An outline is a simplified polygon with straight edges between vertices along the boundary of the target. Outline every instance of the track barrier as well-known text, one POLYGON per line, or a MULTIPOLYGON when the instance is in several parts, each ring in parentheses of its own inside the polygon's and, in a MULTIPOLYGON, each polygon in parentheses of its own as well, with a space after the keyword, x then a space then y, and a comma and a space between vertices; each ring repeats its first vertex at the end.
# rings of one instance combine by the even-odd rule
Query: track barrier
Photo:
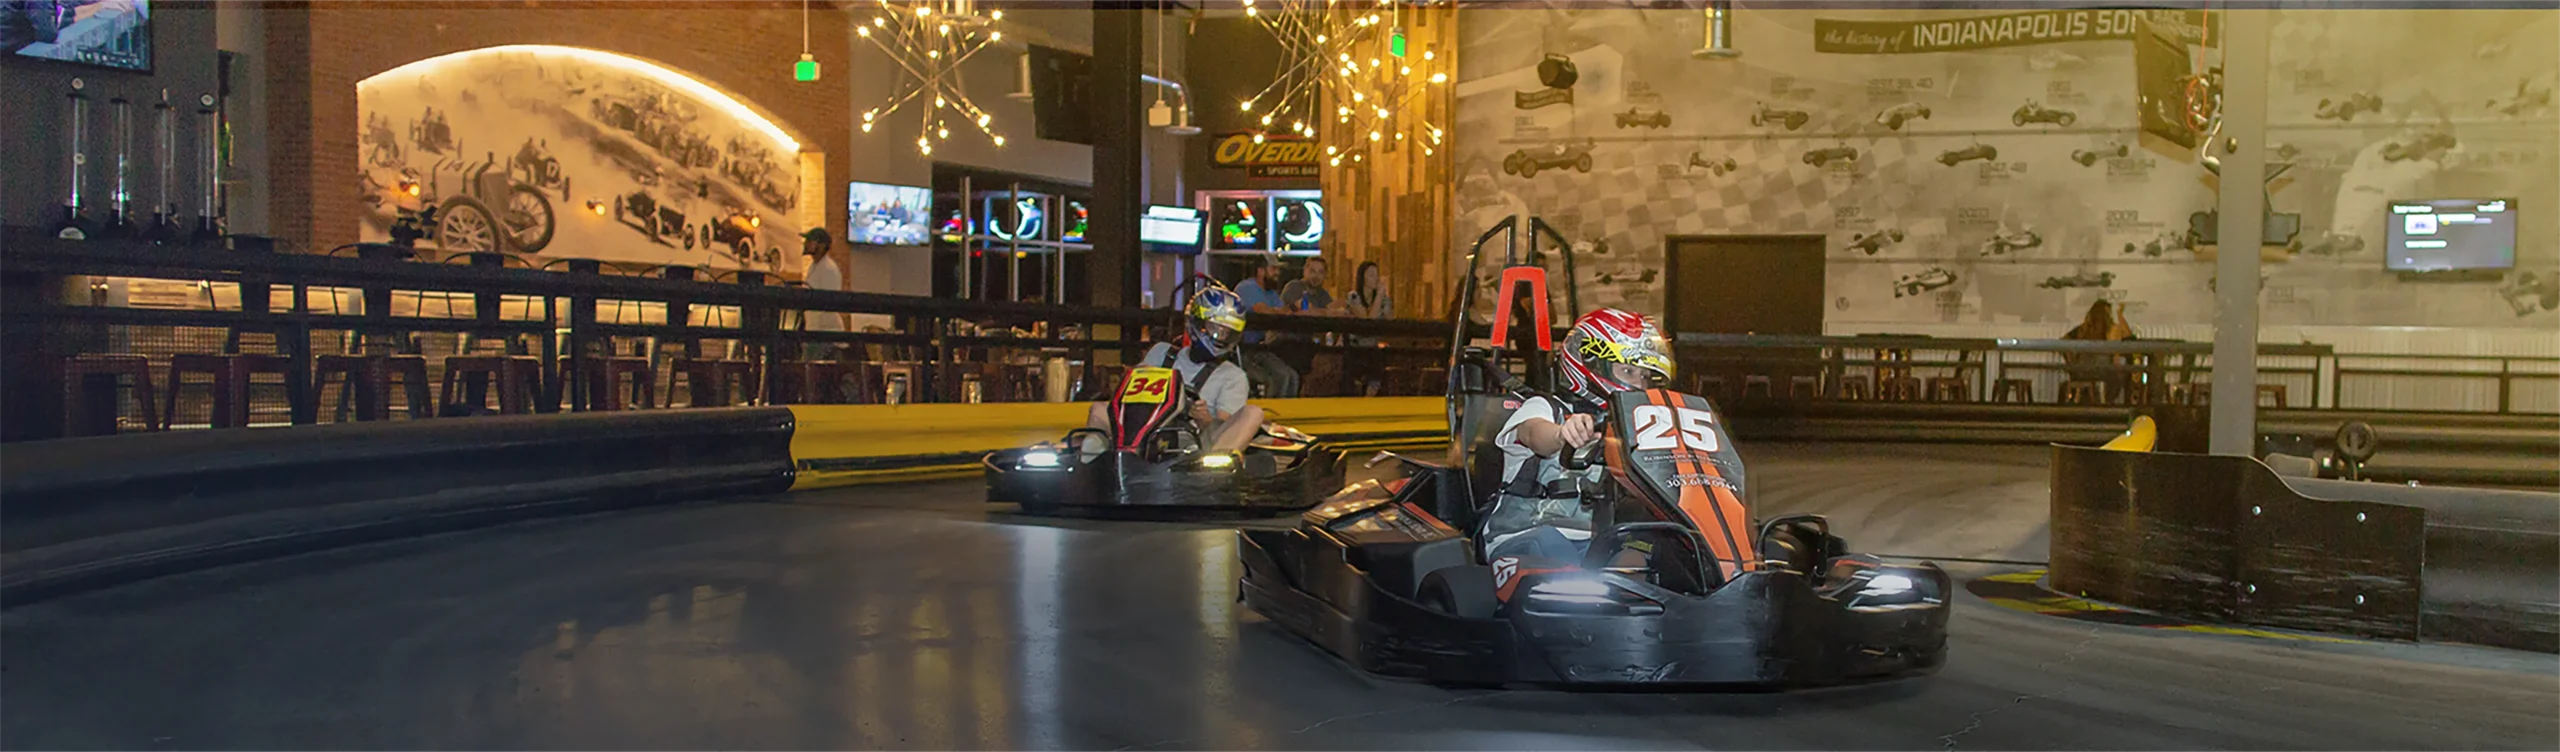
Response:
POLYGON ((2283 477, 2254 458, 2056 445, 2051 473, 2051 585, 2061 592, 2192 619, 2408 640, 2455 641, 2560 653, 2560 494, 2283 477))

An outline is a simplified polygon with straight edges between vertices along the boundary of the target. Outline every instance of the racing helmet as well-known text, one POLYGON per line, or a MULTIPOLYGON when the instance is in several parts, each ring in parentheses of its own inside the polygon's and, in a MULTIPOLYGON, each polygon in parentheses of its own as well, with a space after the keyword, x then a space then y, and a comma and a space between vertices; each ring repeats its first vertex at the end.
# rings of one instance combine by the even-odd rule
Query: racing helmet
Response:
POLYGON ((1186 310, 1187 338, 1197 360, 1206 361, 1222 358, 1233 352, 1243 333, 1245 308, 1240 295, 1224 288, 1212 286, 1197 291, 1189 301, 1186 310))
POLYGON ((1645 316, 1613 308, 1601 308, 1581 316, 1566 337, 1556 359, 1560 390, 1591 407, 1604 407, 1609 396, 1617 391, 1656 387, 1668 382, 1675 372, 1670 345, 1657 326, 1645 316), (1634 366, 1647 374, 1634 384, 1616 377, 1614 365, 1634 366))

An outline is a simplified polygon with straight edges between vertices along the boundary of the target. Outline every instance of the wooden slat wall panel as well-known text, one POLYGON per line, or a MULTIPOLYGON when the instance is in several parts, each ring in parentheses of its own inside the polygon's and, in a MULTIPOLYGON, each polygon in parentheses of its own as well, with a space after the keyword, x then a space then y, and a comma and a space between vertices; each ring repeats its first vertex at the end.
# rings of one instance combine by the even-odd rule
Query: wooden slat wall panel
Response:
MULTIPOLYGON (((1409 81, 1420 89, 1405 100, 1394 121, 1396 130, 1381 130, 1381 138, 1373 143, 1361 119, 1345 125, 1328 118, 1320 124, 1319 141, 1345 151, 1340 166, 1325 166, 1320 177, 1329 225, 1324 244, 1337 295, 1348 295, 1356 289, 1355 271, 1363 261, 1378 262, 1399 318, 1436 318, 1447 305, 1451 270, 1444 250, 1452 245, 1454 165, 1448 149, 1435 147, 1427 123, 1446 129, 1453 118, 1456 59, 1456 11, 1452 3, 1426 7, 1403 7, 1399 18, 1408 42, 1405 63, 1416 71, 1409 81), (1433 85, 1427 79, 1432 71, 1447 71, 1452 81, 1433 85)), ((1355 59, 1371 54, 1396 68, 1380 33, 1374 49, 1354 53, 1355 59)), ((1328 87, 1321 106, 1325 113, 1352 103, 1333 99, 1344 92, 1328 87)))

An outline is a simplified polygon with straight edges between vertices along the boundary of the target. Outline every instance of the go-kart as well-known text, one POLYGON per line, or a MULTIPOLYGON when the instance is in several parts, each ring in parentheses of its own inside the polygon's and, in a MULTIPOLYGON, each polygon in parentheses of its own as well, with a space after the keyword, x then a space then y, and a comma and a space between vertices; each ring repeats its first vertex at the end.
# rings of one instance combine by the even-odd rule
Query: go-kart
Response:
POLYGON ((2502 105, 2497 99, 2489 99, 2486 105, 2492 111, 2509 116, 2521 116, 2535 110, 2550 107, 2553 102, 2553 87, 2548 86, 2533 88, 2531 79, 2519 79, 2517 89, 2502 105))
POLYGON ((1015 503, 1026 513, 1145 511, 1285 512, 1307 509, 1340 484, 1344 475, 1339 451, 1304 433, 1268 422, 1242 453, 1202 451, 1208 440, 1188 415, 1190 388, 1173 368, 1131 367, 1108 407, 1109 429, 1077 428, 1058 441, 990 453, 982 458, 988 501, 1015 503), (1088 436, 1101 438, 1109 448, 1089 457, 1082 448, 1088 436))
MULTIPOLYGON (((1808 514, 1753 520, 1742 462, 1717 410, 1706 399, 1661 389, 1621 391, 1601 419, 1607 439, 1564 457, 1576 496, 1549 500, 1587 508, 1591 513, 1524 530, 1587 539, 1578 558, 1562 560, 1487 550, 1498 538, 1524 531, 1496 528, 1499 507, 1519 500, 1495 494, 1504 459, 1491 440, 1522 399, 1495 349, 1462 346, 1453 352, 1450 387, 1452 453, 1447 465, 1388 454, 1408 475, 1350 486, 1301 516, 1295 528, 1240 530, 1241 600, 1270 621, 1367 672, 1450 684, 1679 685, 1816 685, 1930 672, 1945 663, 1950 579, 1933 563, 1888 563, 1874 555, 1850 555, 1822 517, 1808 514), (1646 552, 1635 563, 1621 552, 1646 552)), ((1529 290, 1544 311, 1543 273, 1515 261, 1503 273, 1505 291, 1529 290)), ((1452 314, 1463 344, 1474 286, 1471 268, 1452 314)), ((1515 299, 1508 295, 1494 306, 1497 344, 1515 299)), ((1550 336, 1533 334, 1536 354, 1551 349, 1550 336)))
POLYGON ((2386 143, 2382 151, 2382 156, 2386 162, 2395 162, 2437 159, 2458 146, 2459 142, 2451 133, 2439 130, 2430 130, 2407 139, 2386 143))

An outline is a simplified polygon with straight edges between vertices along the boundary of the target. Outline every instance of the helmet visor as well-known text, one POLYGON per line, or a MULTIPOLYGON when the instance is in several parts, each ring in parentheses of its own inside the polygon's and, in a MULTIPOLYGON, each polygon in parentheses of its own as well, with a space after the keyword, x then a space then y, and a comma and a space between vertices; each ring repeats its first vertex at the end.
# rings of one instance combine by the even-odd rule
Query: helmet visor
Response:
POLYGON ((1224 318, 1200 323, 1195 329, 1197 336, 1202 337, 1213 350, 1224 352, 1234 347, 1241 338, 1241 329, 1227 323, 1224 318))

